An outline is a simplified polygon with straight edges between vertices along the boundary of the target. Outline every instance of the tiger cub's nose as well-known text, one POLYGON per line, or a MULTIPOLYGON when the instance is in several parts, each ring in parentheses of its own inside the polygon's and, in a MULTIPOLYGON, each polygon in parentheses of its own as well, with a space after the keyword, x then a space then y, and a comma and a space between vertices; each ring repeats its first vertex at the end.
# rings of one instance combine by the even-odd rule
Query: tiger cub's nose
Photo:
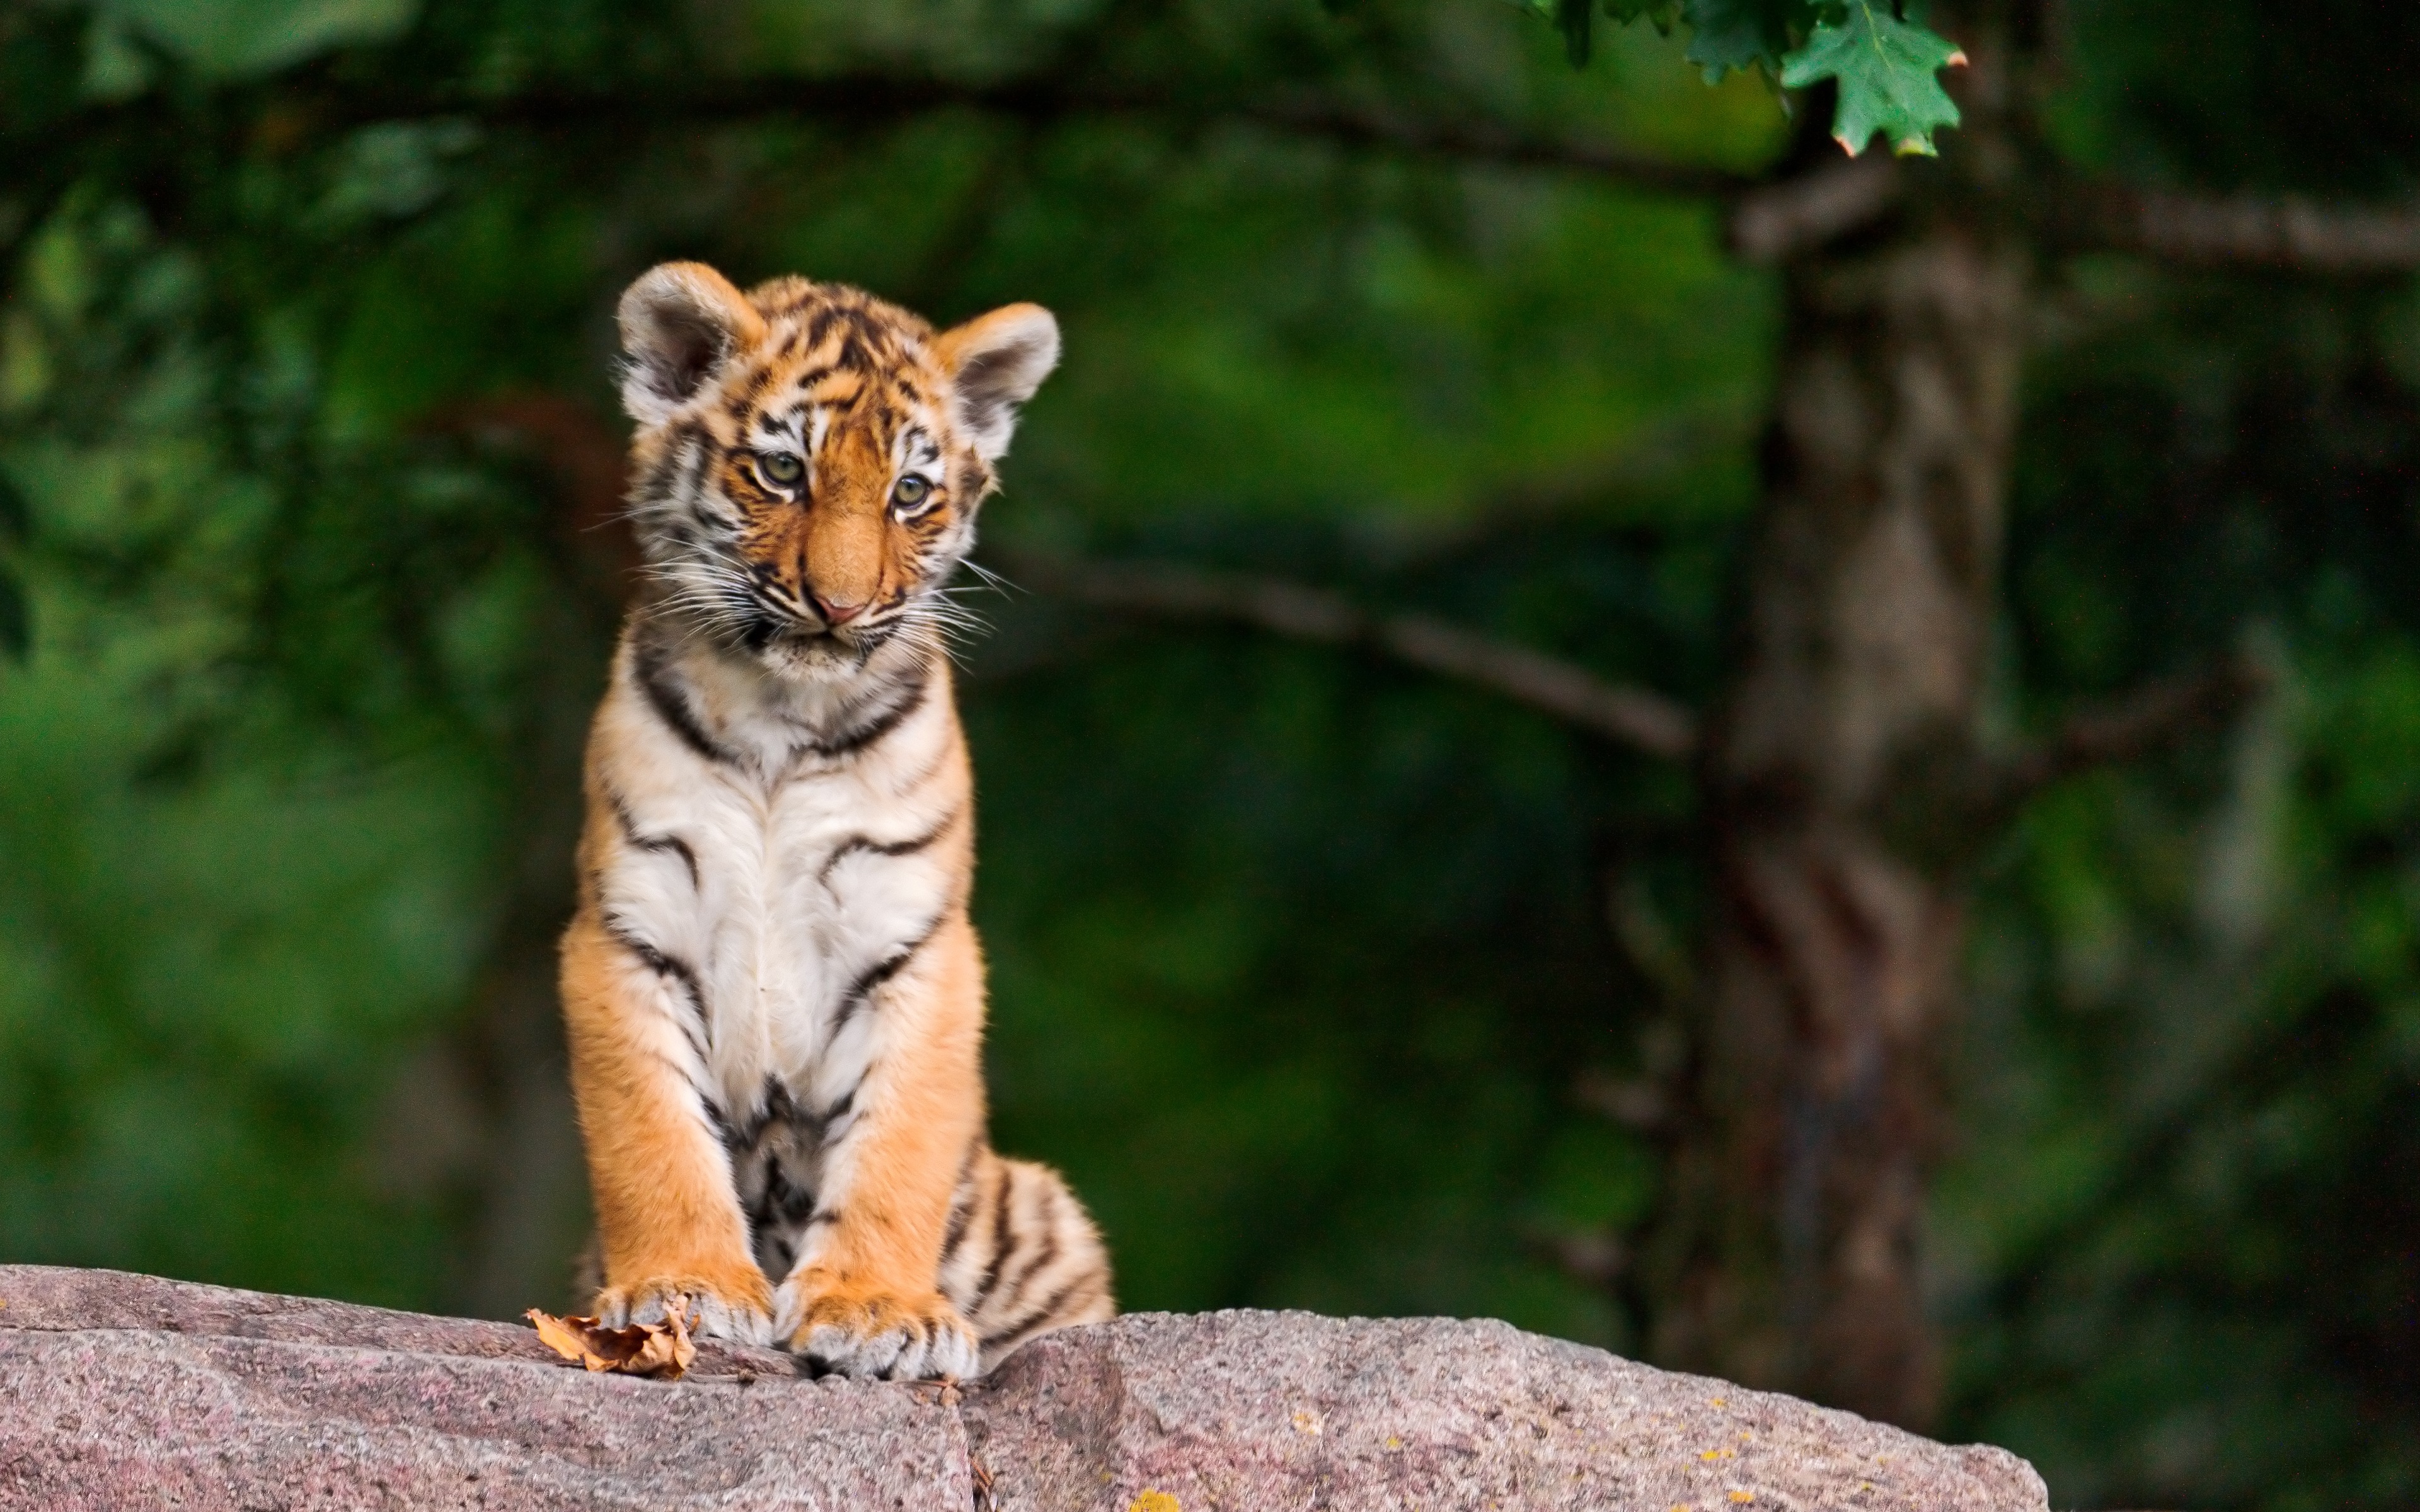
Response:
POLYGON ((859 616, 866 607, 864 603, 842 603, 827 599, 821 595, 811 594, 814 604, 828 624, 835 625, 843 625, 859 616))

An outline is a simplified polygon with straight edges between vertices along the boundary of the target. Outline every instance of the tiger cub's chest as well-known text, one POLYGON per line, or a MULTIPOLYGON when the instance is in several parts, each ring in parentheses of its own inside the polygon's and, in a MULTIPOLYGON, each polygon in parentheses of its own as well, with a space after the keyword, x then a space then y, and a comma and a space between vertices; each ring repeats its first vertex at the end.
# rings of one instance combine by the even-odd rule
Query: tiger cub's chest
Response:
POLYGON ((849 1083, 879 1047, 880 1016, 868 1011, 885 967, 931 933, 954 895, 947 865, 936 847, 931 805, 882 792, 857 771, 843 770, 794 776, 767 788, 721 775, 628 801, 628 843, 606 889, 613 910, 693 967, 706 1060, 730 1111, 747 1110, 774 1083, 808 1103, 824 1082, 849 1083))

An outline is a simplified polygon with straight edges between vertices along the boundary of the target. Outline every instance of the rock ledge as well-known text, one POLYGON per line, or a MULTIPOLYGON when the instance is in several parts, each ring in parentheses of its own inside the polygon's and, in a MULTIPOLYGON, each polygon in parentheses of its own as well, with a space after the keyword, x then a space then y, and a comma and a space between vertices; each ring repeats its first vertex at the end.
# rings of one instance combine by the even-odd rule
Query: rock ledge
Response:
POLYGON ((1137 1315, 1038 1340, 981 1384, 956 1389, 802 1381, 780 1353, 709 1347, 678 1384, 586 1374, 559 1361, 526 1329, 90 1271, 0 1266, 0 1507, 127 1512, 142 1508, 613 1509, 835 1512, 1645 1512, 1839 1508, 1876 1512, 2044 1512, 2044 1486, 2027 1464, 1998 1448, 1946 1446, 1835 1411, 1642 1365, 1487 1321, 1336 1319, 1297 1313, 1137 1315))

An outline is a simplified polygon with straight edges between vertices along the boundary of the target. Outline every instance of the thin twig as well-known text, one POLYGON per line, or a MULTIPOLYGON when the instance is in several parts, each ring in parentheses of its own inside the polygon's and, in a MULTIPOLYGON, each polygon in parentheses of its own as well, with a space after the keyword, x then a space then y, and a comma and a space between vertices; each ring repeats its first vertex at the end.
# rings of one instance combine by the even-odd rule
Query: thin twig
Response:
POLYGON ((1633 1261, 1632 1250, 1621 1235, 1607 1227, 1565 1233, 1533 1226, 1524 1229, 1520 1236, 1524 1248, 1579 1284, 1593 1288, 1606 1288, 1616 1281, 1633 1261))
POLYGON ((2152 684, 2109 704, 2071 717, 2051 739, 2030 748, 2004 765, 1999 785, 2005 799, 2012 804, 2064 778, 2102 765, 2132 761, 2211 727, 2270 686, 2270 673, 2250 657, 2231 655, 2205 671, 2152 684))
POLYGON ((1524 131, 1482 119, 1424 118, 1420 116, 1310 100, 1245 105, 1236 112, 1242 117, 1289 132, 1419 155, 1560 171, 1676 194, 1730 196, 1748 192, 1756 180, 1738 173, 1642 154, 1610 143, 1524 131))
POLYGON ((1624 1127, 1651 1134, 1670 1126, 1675 1100, 1665 1079, 1644 1075, 1623 1077, 1600 1070, 1588 1070, 1575 1078, 1571 1090, 1572 1099, 1583 1108, 1624 1127))
POLYGON ((1227 620, 1295 639, 1371 649, 1415 667, 1481 687, 1590 732, 1660 757, 1684 758, 1696 745, 1696 720, 1689 711, 1660 693, 1613 683, 1562 659, 1469 632, 1425 614, 1370 614, 1336 594, 1282 580, 1156 563, 1081 563, 1019 554, 1011 561, 1014 574, 1029 588, 1107 609, 1168 617, 1227 620))

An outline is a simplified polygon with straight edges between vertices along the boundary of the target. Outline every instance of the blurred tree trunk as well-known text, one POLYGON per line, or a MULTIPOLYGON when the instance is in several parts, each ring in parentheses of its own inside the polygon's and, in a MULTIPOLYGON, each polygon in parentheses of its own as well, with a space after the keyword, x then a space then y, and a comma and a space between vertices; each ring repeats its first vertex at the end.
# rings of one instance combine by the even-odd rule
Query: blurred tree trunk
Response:
MULTIPOLYGON (((1986 808, 1976 729, 1994 609, 2022 334, 2023 255, 1939 171, 1899 216, 1855 242, 1814 252, 1791 268, 1761 508, 1747 563, 1730 688, 1708 731, 1700 769, 1717 889, 1695 1035, 1696 1063, 1655 1276, 1657 1357, 1919 1428, 1934 1417, 1942 1375, 1920 1257, 1927 1177, 1943 1137, 1946 1044, 1956 1017, 1965 911, 1958 857, 1986 808)), ((1974 80, 1955 153, 1988 151, 1974 80)), ((1805 155, 1838 154, 1820 134, 1805 155)))

